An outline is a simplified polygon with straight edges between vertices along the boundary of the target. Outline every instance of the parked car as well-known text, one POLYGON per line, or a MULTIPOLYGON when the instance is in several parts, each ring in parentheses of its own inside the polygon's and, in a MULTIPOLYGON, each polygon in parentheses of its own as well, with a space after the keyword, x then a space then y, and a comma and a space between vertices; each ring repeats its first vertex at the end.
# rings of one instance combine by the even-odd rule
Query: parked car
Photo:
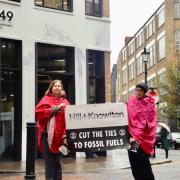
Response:
POLYGON ((171 135, 171 142, 173 149, 178 149, 176 148, 180 147, 180 132, 172 132, 171 135))
POLYGON ((160 146, 161 148, 161 135, 159 134, 161 127, 157 126, 156 133, 156 137, 155 146, 159 148, 160 146))

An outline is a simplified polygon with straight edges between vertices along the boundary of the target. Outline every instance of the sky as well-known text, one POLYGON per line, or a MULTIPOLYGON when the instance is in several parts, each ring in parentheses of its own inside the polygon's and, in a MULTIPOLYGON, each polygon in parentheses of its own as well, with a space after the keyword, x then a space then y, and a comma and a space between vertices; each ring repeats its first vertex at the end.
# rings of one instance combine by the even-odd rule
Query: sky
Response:
POLYGON ((117 61, 118 55, 120 51, 124 46, 124 40, 126 36, 133 36, 143 25, 151 16, 158 8, 164 1, 165 0, 110 0, 110 9, 111 29, 111 58, 111 69, 113 64, 117 63, 117 61))

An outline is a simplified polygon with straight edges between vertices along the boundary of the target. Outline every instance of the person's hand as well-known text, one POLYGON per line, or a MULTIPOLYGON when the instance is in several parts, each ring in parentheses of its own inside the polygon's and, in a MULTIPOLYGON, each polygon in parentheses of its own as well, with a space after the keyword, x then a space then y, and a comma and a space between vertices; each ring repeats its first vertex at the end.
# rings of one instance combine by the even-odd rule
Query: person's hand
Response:
POLYGON ((58 105, 59 110, 61 108, 65 108, 66 104, 64 103, 62 103, 58 105))
POLYGON ((65 137, 63 140, 63 144, 67 145, 67 139, 65 137))
POLYGON ((136 141, 137 140, 131 137, 129 140, 129 142, 130 144, 136 141))
POLYGON ((67 145, 67 142, 66 135, 63 135, 62 138, 62 143, 66 145, 67 145))

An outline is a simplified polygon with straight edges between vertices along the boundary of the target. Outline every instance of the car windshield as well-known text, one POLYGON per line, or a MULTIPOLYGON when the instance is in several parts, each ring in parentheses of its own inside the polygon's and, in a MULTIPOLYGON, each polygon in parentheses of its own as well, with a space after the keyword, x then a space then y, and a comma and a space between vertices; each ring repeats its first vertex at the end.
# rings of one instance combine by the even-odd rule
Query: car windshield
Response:
POLYGON ((178 138, 179 140, 180 136, 180 133, 172 133, 172 138, 178 138))

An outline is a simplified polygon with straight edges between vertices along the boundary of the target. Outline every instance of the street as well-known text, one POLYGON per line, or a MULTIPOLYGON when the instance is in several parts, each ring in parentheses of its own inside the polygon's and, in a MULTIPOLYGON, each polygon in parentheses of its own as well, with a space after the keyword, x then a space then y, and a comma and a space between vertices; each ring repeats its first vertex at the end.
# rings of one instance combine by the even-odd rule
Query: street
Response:
MULTIPOLYGON (((170 163, 155 165, 152 166, 155 177, 156 180, 179 180, 180 178, 180 170, 179 172, 180 164, 180 160, 176 160, 178 161, 174 161, 170 163)), ((133 178, 131 174, 129 173, 131 172, 130 169, 126 169, 122 170, 117 174, 123 177, 119 179, 126 180, 133 180, 133 178)), ((113 177, 115 179, 113 180, 117 180, 117 178, 113 177)))
MULTIPOLYGON (((63 180, 133 180, 128 160, 127 152, 124 148, 123 150, 108 151, 108 155, 106 158, 102 157, 95 158, 91 159, 87 159, 83 157, 75 159, 62 159, 63 173, 63 180)), ((165 154, 164 150, 158 148, 156 151, 156 158, 150 158, 152 165, 153 170, 156 180, 180 180, 180 170, 179 172, 180 164, 180 150, 169 150, 169 160, 165 159, 165 154)), ((0 173, 0 180, 13 180, 17 179, 19 180, 24 179, 24 173, 19 174, 17 173, 13 174, 9 173, 0 173)), ((42 160, 37 160, 36 165, 36 170, 37 180, 43 180, 44 178, 43 173, 44 175, 44 166, 42 160)), ((1 165, 0 168, 2 170, 6 170, 10 167, 22 172, 25 168, 25 164, 21 164, 21 165, 17 163, 13 165, 12 163, 6 164, 6 166, 1 165), (22 167, 18 169, 17 167, 22 167)))
MULTIPOLYGON (((156 163, 152 165, 152 166, 155 177, 156 180, 179 180, 180 178, 180 150, 170 150, 169 153, 169 159, 172 160, 170 163, 164 163, 160 164, 154 162, 157 160, 151 158, 152 163, 156 163)), ((106 171, 107 174, 105 176, 103 173, 98 175, 96 175, 95 179, 112 180, 133 180, 133 179, 130 168, 126 168, 128 169, 114 170, 113 169, 114 173, 111 172, 107 173, 107 170, 106 171), (112 175, 107 176, 108 173, 112 175)), ((158 148, 157 150, 156 148, 157 155, 157 159, 159 159, 163 160, 164 156, 165 158, 165 154, 164 150, 158 148)), ((91 175, 88 176, 88 179, 92 179, 91 175)))
MULTIPOLYGON (((157 180, 171 180, 169 179, 174 180, 179 180, 180 178, 180 173, 179 168, 180 170, 180 150, 170 150, 169 153, 169 159, 170 159, 173 161, 170 163, 159 165, 155 165, 153 166, 153 170, 155 174, 157 180)), ((162 149, 161 151, 161 155, 163 153, 162 149)))

